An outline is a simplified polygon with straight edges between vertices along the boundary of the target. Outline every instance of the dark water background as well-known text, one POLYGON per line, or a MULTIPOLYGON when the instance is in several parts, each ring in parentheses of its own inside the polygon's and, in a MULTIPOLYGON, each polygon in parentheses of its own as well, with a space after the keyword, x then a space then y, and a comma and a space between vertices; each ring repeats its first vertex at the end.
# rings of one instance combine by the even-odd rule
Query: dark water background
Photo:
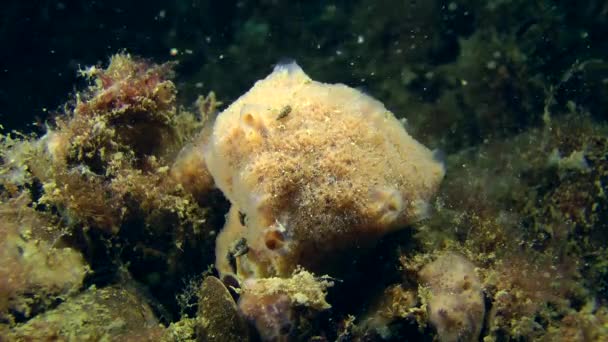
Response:
MULTIPOLYGON (((44 120, 47 111, 57 111, 75 88, 83 85, 77 78, 78 67, 107 63, 108 56, 122 50, 157 61, 178 60, 177 76, 184 103, 192 103, 196 94, 214 90, 228 103, 271 70, 273 64, 284 58, 295 58, 313 78, 363 87, 397 111, 404 104, 394 97, 396 92, 408 92, 426 102, 435 101, 445 85, 425 81, 420 77, 456 60, 461 49, 460 41, 478 32, 494 32, 499 39, 507 39, 526 57, 521 78, 537 78, 544 88, 554 85, 576 61, 604 58, 608 51, 608 6, 605 1, 489 1, 469 0, 447 1, 286 1, 276 0, 254 1, 65 1, 3 1, 0 25, 0 120, 7 129, 22 129, 37 118, 44 120), (407 78, 408 82, 387 84, 385 80, 398 77, 407 78), (410 71, 412 75, 403 76, 404 65, 410 71), (177 56, 171 56, 171 49, 177 49, 177 56)), ((571 86, 564 96, 587 102, 604 101, 596 96, 600 90, 590 88, 599 76, 606 76, 606 66, 602 65, 593 78, 571 86)), ((475 47, 480 56, 485 55, 483 49, 492 49, 495 43, 475 47)), ((535 97, 530 88, 519 89, 535 97)), ((524 99, 537 109, 534 99, 524 99)), ((474 62, 487 63, 487 59, 474 62)))

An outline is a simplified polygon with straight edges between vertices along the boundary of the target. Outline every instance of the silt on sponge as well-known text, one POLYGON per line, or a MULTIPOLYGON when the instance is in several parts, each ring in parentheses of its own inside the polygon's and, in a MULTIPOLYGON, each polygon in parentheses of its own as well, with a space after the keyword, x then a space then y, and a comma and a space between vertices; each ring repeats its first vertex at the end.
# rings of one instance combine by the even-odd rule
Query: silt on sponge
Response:
POLYGON ((205 152, 205 159, 216 184, 233 204, 233 212, 226 226, 218 238, 217 254, 219 271, 224 274, 237 274, 239 278, 289 277, 299 264, 316 272, 328 255, 351 247, 368 245, 386 233, 418 219, 424 215, 428 202, 444 176, 444 165, 433 157, 433 152, 409 136, 398 120, 378 101, 354 89, 341 84, 325 84, 311 80, 296 63, 278 65, 269 76, 259 82, 218 116, 205 152), (234 248, 246 244, 247 253, 241 252, 235 257, 234 248))

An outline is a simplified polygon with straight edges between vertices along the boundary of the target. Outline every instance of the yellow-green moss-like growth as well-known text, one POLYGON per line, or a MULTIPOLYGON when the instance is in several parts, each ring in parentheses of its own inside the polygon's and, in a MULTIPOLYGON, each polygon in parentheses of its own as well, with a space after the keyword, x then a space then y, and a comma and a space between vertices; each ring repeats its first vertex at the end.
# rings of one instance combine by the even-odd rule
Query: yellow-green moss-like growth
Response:
POLYGON ((17 198, 0 201, 0 215, 2 219, 0 223, 0 323, 14 323, 14 314, 28 318, 45 309, 58 299, 63 298, 79 290, 88 268, 81 254, 77 251, 62 244, 60 239, 65 231, 54 221, 50 215, 38 212, 27 206, 28 202, 26 195, 17 198))
POLYGON ((54 309, 39 315, 29 321, 14 328, 9 335, 10 340, 23 341, 55 340, 64 341, 109 341, 114 340, 137 341, 159 341, 164 333, 164 329, 158 323, 151 308, 137 292, 123 286, 112 286, 102 289, 90 288, 81 294, 60 305, 54 309))

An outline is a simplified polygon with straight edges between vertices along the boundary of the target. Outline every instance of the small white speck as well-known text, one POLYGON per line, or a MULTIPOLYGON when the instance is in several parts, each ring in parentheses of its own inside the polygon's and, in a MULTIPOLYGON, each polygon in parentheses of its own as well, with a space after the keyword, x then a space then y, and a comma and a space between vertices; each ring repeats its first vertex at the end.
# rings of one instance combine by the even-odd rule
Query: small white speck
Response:
POLYGON ((222 54, 220 54, 219 57, 220 60, 223 60, 224 59, 224 55, 222 54))
POLYGON ((176 48, 171 48, 170 51, 170 55, 173 56, 177 56, 179 52, 180 51, 176 48))
POLYGON ((195 87, 201 89, 199 88, 203 88, 203 83, 201 82, 197 82, 195 85, 195 87))
POLYGON ((365 38, 361 35, 358 35, 357 39, 357 43, 360 44, 364 43, 365 42, 365 38))
POLYGON ((343 53, 341 50, 336 50, 336 55, 341 56, 343 53))

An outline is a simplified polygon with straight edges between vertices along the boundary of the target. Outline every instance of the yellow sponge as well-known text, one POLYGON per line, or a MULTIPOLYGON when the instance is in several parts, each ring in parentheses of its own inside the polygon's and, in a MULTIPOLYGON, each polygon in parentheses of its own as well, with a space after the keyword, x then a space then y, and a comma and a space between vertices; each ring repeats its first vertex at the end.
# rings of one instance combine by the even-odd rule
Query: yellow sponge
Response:
MULTIPOLYGON (((237 264, 256 270, 256 277, 289 276, 298 264, 313 268, 337 250, 369 244, 389 231, 415 221, 424 215, 427 204, 444 176, 444 165, 434 158, 433 152, 409 136, 402 125, 382 103, 359 91, 341 84, 325 84, 311 80, 297 64, 278 65, 269 76, 261 80, 217 117, 205 154, 206 163, 217 185, 239 210, 242 222, 232 223, 221 233, 247 240, 248 251, 237 264)), ((230 250, 219 243, 235 242, 220 236, 217 251, 230 250)), ((217 255, 223 261, 230 256, 217 255)))

